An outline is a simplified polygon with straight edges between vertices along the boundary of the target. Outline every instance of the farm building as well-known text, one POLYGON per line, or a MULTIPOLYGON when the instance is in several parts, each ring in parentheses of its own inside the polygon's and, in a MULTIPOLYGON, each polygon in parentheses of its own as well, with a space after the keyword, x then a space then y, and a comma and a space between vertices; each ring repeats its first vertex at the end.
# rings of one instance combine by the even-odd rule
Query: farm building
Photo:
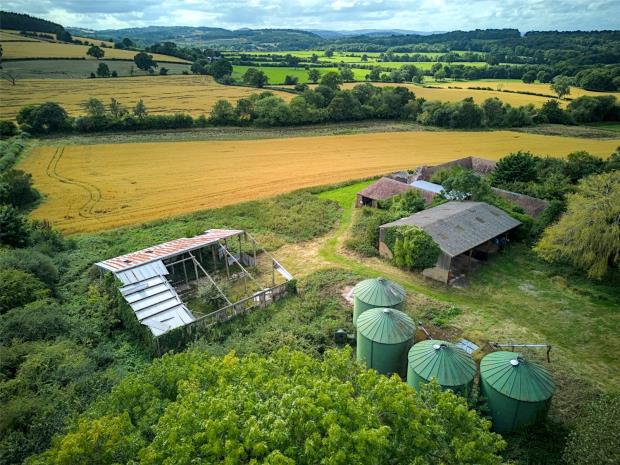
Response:
POLYGON ((452 279, 460 275, 462 270, 470 267, 472 259, 484 259, 487 254, 498 250, 501 245, 506 242, 508 232, 518 227, 521 223, 498 208, 483 202, 463 201, 465 202, 451 201, 414 214, 410 216, 381 226, 380 231, 379 251, 382 256, 392 258, 392 252, 386 242, 386 229, 402 226, 415 226, 419 227, 428 233, 442 250, 435 266, 424 270, 423 275, 448 284, 452 279))
POLYGON ((434 173, 457 166, 466 169, 470 170, 479 175, 485 175, 493 171, 496 166, 496 162, 491 160, 470 156, 441 164, 432 166, 421 166, 417 168, 411 180, 422 180, 429 181, 434 173))
POLYGON ((139 323, 148 329, 152 337, 157 338, 177 328, 196 326, 208 327, 220 321, 225 321, 238 314, 246 312, 255 307, 263 307, 286 293, 285 284, 293 277, 270 255, 267 260, 262 260, 269 270, 265 275, 269 283, 260 283, 254 275, 260 272, 261 256, 269 255, 262 249, 257 250, 257 243, 247 232, 240 230, 210 229, 199 235, 187 238, 181 238, 96 263, 101 272, 111 272, 122 284, 119 290, 139 323), (221 306, 200 314, 191 311, 183 297, 190 297, 200 284, 213 287, 221 306), (239 289, 234 298, 222 290, 223 282, 232 287, 235 283, 239 289), (280 285, 276 283, 276 271, 279 276, 280 285), (246 295, 237 299, 242 292, 246 295))
MULTIPOLYGON (((548 201, 526 195, 492 187, 491 189, 494 194, 520 207, 524 212, 530 216, 535 217, 539 216, 548 206, 548 201)), ((410 185, 419 191, 427 204, 431 203, 432 199, 443 191, 443 187, 441 185, 422 180, 418 180, 410 183, 410 185)))
POLYGON ((356 203, 356 208, 360 208, 364 206, 377 207, 379 201, 388 199, 392 197, 413 189, 412 187, 405 183, 387 177, 383 177, 357 194, 356 203))

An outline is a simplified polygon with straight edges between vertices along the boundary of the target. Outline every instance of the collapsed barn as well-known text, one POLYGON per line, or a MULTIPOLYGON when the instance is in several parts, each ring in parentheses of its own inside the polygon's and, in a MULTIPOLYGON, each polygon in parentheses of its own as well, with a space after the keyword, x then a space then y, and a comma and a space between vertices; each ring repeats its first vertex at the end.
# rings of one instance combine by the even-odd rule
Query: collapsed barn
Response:
POLYGON ((486 258, 487 254, 495 252, 507 242, 509 232, 518 227, 521 223, 500 209, 484 202, 460 201, 450 201, 440 205, 380 226, 379 237, 379 251, 382 257, 393 258, 392 244, 390 244, 388 230, 403 226, 417 226, 429 234, 438 245, 441 251, 435 266, 423 270, 423 275, 445 283, 449 282, 471 268, 472 260, 486 258))
POLYGON ((177 239, 96 263, 101 272, 112 272, 121 283, 120 292, 138 322, 148 330, 157 350, 161 350, 160 339, 175 332, 182 335, 180 340, 197 334, 199 329, 205 329, 256 308, 262 308, 287 294, 290 282, 293 278, 279 262, 260 247, 250 234, 242 230, 210 229, 197 236, 177 239), (197 298, 197 293, 203 288, 203 298, 197 298))

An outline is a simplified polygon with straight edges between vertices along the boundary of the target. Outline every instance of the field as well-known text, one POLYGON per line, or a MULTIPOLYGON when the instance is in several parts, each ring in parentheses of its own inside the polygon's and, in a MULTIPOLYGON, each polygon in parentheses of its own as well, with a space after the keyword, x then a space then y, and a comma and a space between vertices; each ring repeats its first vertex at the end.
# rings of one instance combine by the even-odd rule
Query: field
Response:
MULTIPOLYGON (((398 83, 372 83, 377 86, 403 86, 408 88, 415 93, 416 97, 421 97, 430 100, 435 100, 456 102, 472 96, 475 102, 480 103, 489 98, 496 97, 505 102, 515 106, 520 106, 530 104, 540 106, 550 98, 546 97, 531 95, 497 91, 458 89, 450 89, 446 86, 441 88, 434 87, 426 87, 414 84, 398 83)), ((347 83, 342 87, 351 88, 359 83, 347 83)), ((562 101, 561 104, 566 105, 568 101, 562 101)))
POLYGON ((101 45, 102 43, 107 47, 113 48, 114 47, 114 43, 109 41, 92 38, 89 37, 75 36, 76 35, 72 36, 74 40, 79 40, 85 43, 95 44, 97 45, 101 45))
MULTIPOLYGON (((301 83, 309 83, 308 76, 308 72, 303 66, 295 67, 266 67, 256 67, 267 75, 269 80, 269 84, 283 84, 286 75, 296 76, 301 83)), ((243 75, 250 67, 246 66, 233 66, 233 78, 240 81, 243 75)), ((352 68, 354 78, 359 81, 363 81, 370 70, 352 68)), ((317 68, 322 75, 328 72, 338 72, 338 68, 327 68, 317 68)))
MULTIPOLYGON (((488 87, 499 90, 517 92, 530 92, 551 95, 556 95, 554 91, 551 89, 550 84, 536 83, 527 84, 519 80, 476 80, 474 81, 455 81, 433 82, 432 85, 437 86, 446 87, 450 86, 455 87, 460 87, 464 89, 475 87, 488 87)), ((610 94, 620 98, 620 92, 600 92, 590 91, 576 87, 571 87, 570 91, 569 98, 575 98, 586 95, 591 96, 607 95, 610 94)))
MULTIPOLYGON (((106 63, 111 71, 116 71, 120 77, 127 77, 131 75, 131 69, 133 68, 134 76, 146 76, 148 73, 138 70, 133 61, 109 60, 103 59, 98 61, 88 60, 58 60, 23 60, 3 62, 2 66, 4 70, 18 77, 18 81, 22 79, 35 79, 39 78, 50 79, 69 79, 88 78, 91 72, 96 72, 99 63, 106 63)), ((169 75, 180 74, 184 71, 189 71, 190 66, 182 63, 164 63, 160 66, 167 68, 169 75)), ((160 72, 157 68, 156 73, 160 72)))
POLYGON ((529 150, 536 153, 563 156, 575 150, 586 150, 606 157, 619 145, 620 140, 594 140, 538 135, 505 131, 489 132, 457 132, 440 131, 362 134, 358 135, 246 140, 47 146, 36 147, 18 167, 33 174, 35 187, 47 198, 33 214, 34 218, 46 218, 63 231, 70 233, 107 229, 269 196, 305 187, 376 175, 423 164, 433 164, 472 154, 495 159, 515 150, 529 150))
MULTIPOLYGON (((244 87, 226 86, 215 83, 210 76, 157 76, 126 78, 88 79, 79 80, 71 79, 28 79, 18 80, 17 85, 11 86, 7 81, 0 81, 2 107, 0 111, 0 118, 4 119, 13 118, 22 106, 29 104, 39 104, 43 102, 52 101, 59 103, 73 116, 83 113, 82 105, 90 97, 96 97, 107 103, 112 96, 125 105, 133 106, 139 99, 143 99, 150 113, 162 113, 185 112, 197 116, 209 112, 214 103, 219 99, 235 100, 256 93, 257 89, 244 87)), ((294 94, 279 92, 284 99, 291 99, 294 94)))
MULTIPOLYGON (((31 42, 12 42, 1 42, 3 49, 3 60, 36 58, 41 59, 70 58, 83 58, 89 60, 95 60, 95 58, 86 55, 89 46, 41 41, 31 42)), ((137 52, 128 50, 113 49, 105 48, 105 58, 132 60, 137 52)), ((187 61, 175 57, 158 54, 152 54, 156 62, 166 62, 187 63, 187 61)))

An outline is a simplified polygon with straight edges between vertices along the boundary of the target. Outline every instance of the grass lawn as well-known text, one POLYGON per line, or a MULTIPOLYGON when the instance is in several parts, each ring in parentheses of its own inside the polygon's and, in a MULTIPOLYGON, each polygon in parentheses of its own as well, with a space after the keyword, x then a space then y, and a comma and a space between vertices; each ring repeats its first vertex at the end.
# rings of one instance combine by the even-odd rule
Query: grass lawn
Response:
POLYGON ((620 123, 614 122, 601 122, 597 123, 590 123, 586 125, 588 126, 611 131, 616 132, 620 132, 620 123))

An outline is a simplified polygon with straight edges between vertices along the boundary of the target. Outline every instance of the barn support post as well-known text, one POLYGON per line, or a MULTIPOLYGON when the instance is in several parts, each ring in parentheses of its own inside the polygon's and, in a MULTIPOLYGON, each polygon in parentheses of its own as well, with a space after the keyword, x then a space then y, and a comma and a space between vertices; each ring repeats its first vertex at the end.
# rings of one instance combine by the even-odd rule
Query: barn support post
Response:
POLYGON ((186 266, 186 262, 184 260, 183 263, 183 270, 186 284, 188 284, 189 283, 188 278, 186 266))
POLYGON ((470 249, 468 256, 468 270, 467 268, 468 273, 470 273, 473 249, 470 249))
MULTIPOLYGON (((230 281, 230 274, 228 260, 227 254, 225 252, 224 257, 224 258, 226 270, 228 280, 230 281)), ((228 252, 228 250, 227 239, 224 239, 224 247, 226 252, 228 252)))

